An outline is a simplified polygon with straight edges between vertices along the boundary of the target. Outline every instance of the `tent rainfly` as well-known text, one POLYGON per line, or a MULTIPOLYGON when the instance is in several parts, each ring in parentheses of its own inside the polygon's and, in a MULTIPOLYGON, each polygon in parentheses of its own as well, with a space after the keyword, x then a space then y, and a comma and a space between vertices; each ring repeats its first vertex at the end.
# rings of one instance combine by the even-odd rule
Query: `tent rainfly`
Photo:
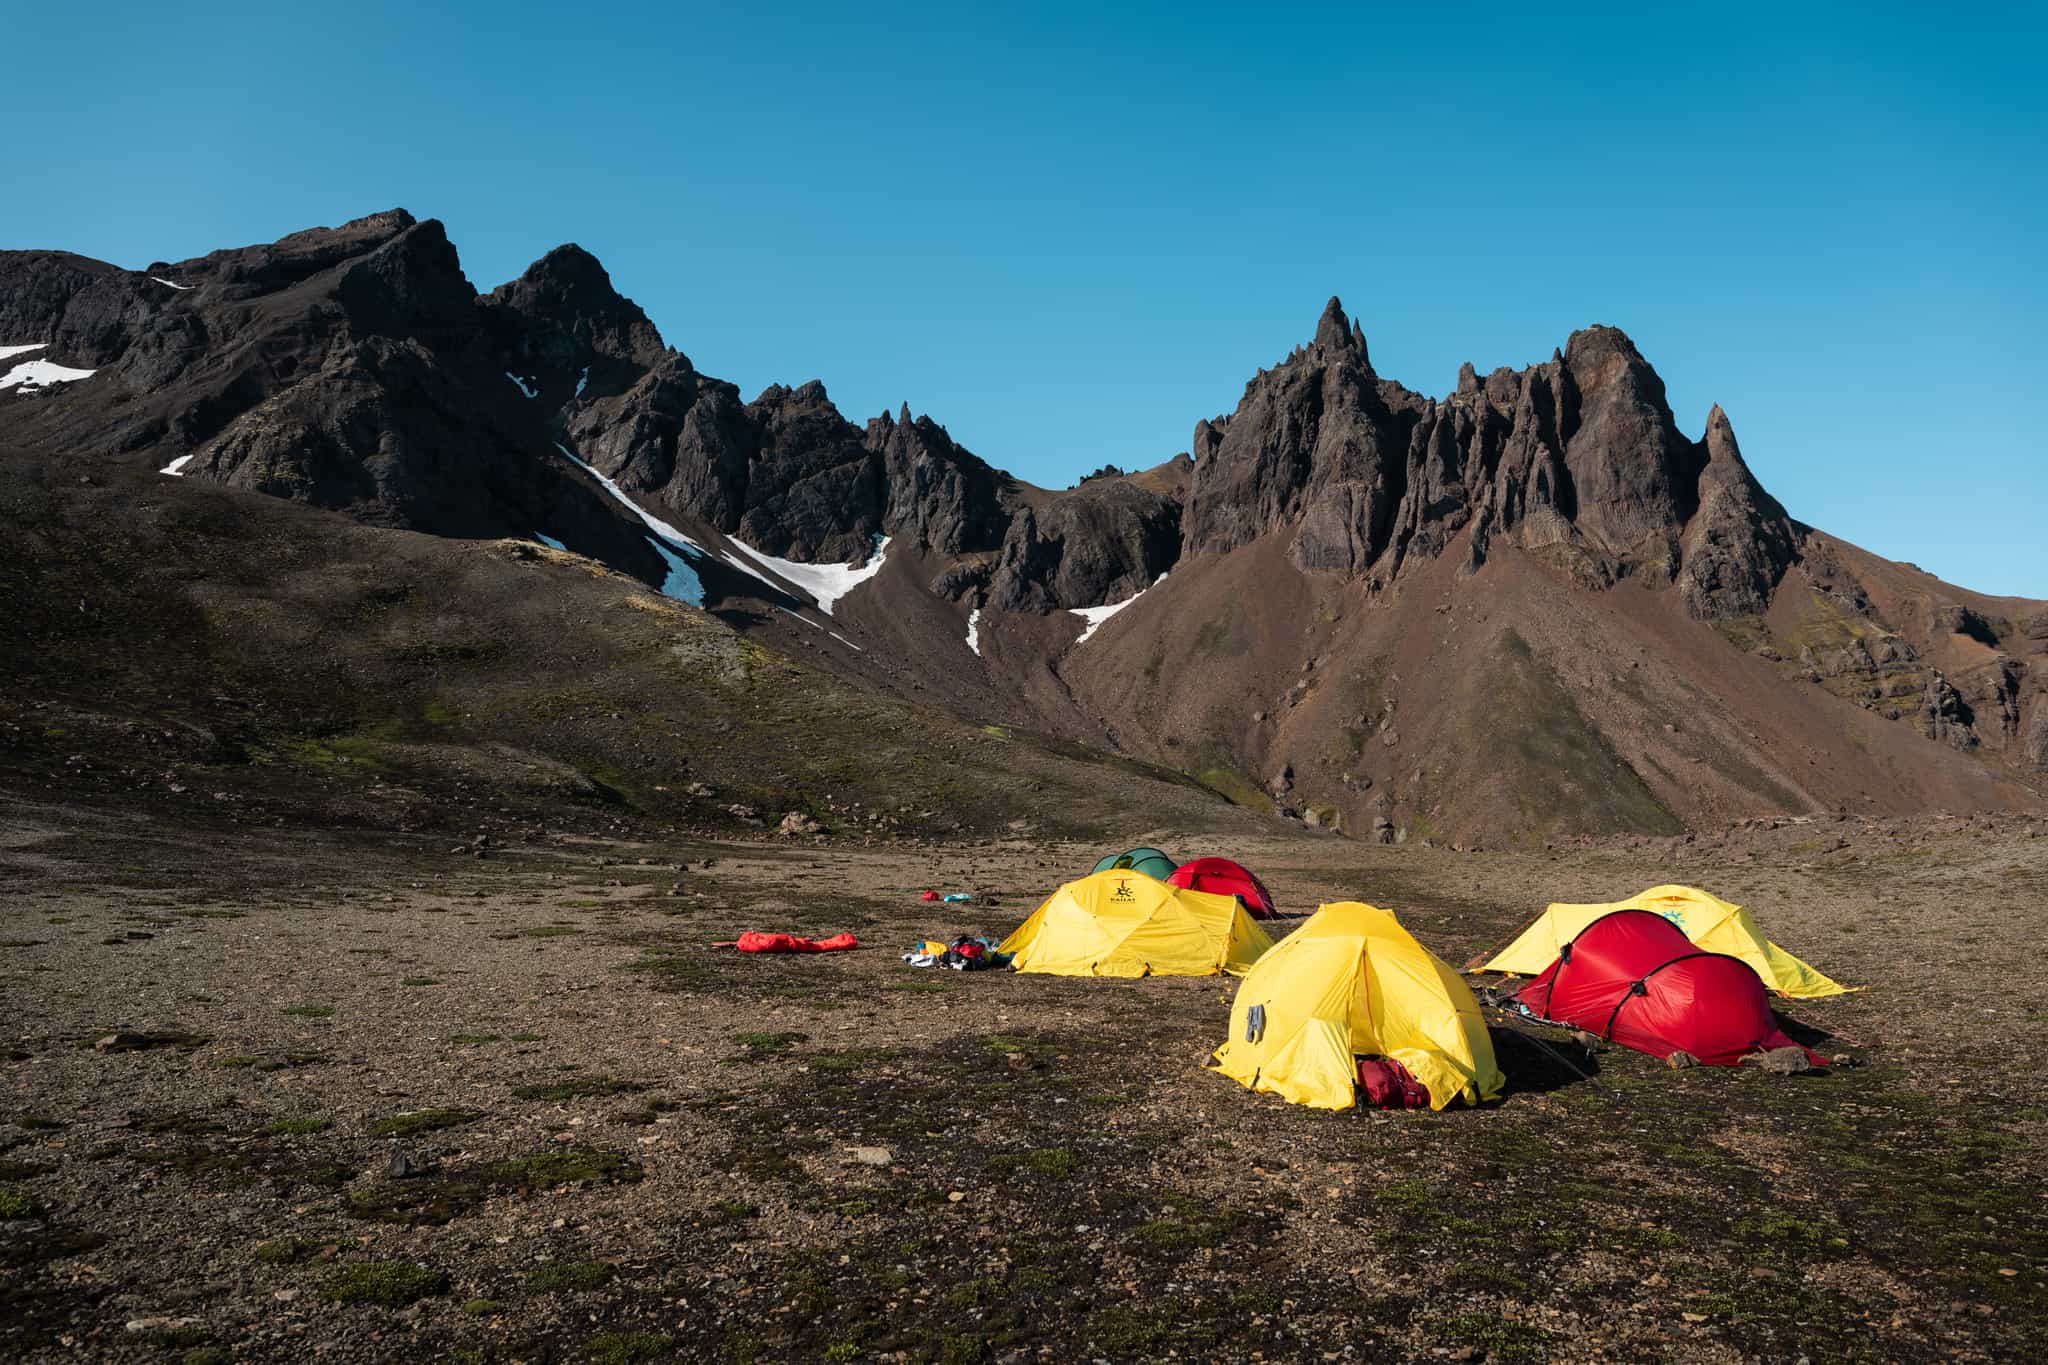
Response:
POLYGON ((1234 895, 1243 901, 1250 912, 1257 918, 1272 918, 1278 914, 1269 892, 1256 875, 1238 863, 1221 857, 1201 857, 1180 865, 1165 879, 1174 886, 1217 894, 1234 895))
POLYGON ((1114 870, 1134 870, 1164 882, 1176 869, 1176 863, 1162 851, 1145 845, 1118 853, 1105 855, 1091 868, 1091 874, 1114 870))
MULTIPOLYGON (((1543 973, 1522 987, 1517 999, 1537 1016, 1667 1060, 1679 1052, 1706 1066, 1733 1066, 1753 1054, 1798 1046, 1780 1030, 1755 971, 1733 956, 1699 950, 1676 925, 1653 912, 1630 909, 1603 915, 1565 946, 1543 973)), ((1806 1051, 1810 1063, 1824 1066, 1827 1059, 1806 1051)))
POLYGON ((1483 1016, 1468 983, 1409 934, 1392 913, 1365 903, 1326 904, 1252 967, 1237 991, 1227 1040, 1216 1051, 1213 1069, 1252 1089, 1312 1107, 1339 1110, 1355 1106, 1359 1056, 1380 1056, 1396 1061, 1428 1091, 1431 1109, 1441 1109, 1461 1098, 1471 1103, 1499 1096, 1504 1083, 1483 1016))
POLYGON ((1556 961, 1562 948, 1600 918, 1620 910, 1642 910, 1657 914, 1675 925, 1699 949, 1738 958, 1752 967, 1767 988, 1789 998, 1810 999, 1846 993, 1860 988, 1841 985, 1767 939, 1749 912, 1699 889, 1676 885, 1656 886, 1624 901, 1602 904, 1552 903, 1518 938, 1475 970, 1535 977, 1556 961))
POLYGON ((1236 898, 1179 889, 1133 869, 1103 871, 1062 886, 1001 944, 999 951, 1013 954, 1013 970, 1066 975, 1133 977, 1152 975, 1242 975, 1273 943, 1236 898))

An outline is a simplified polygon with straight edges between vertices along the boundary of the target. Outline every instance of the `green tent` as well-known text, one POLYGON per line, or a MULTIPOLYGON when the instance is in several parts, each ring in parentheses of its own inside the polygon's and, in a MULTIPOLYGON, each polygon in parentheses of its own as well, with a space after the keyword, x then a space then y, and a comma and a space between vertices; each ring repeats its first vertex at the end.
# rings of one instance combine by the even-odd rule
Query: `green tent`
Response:
POLYGON ((1163 881, 1176 870, 1177 864, 1163 852, 1155 848, 1139 847, 1116 854, 1108 855, 1099 860, 1091 870, 1091 874, 1112 870, 1128 869, 1163 881))

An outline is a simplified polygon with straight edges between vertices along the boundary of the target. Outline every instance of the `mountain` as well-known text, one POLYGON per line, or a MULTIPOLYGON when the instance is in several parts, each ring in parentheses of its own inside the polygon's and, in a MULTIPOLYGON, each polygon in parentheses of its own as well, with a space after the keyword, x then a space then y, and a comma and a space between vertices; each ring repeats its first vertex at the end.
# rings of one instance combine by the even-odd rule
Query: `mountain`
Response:
MULTIPOLYGON (((489 294, 473 288, 440 224, 395 211, 135 273, 61 252, 0 252, 0 461, 45 480, 70 469, 151 498, 230 498, 249 524, 303 540, 321 519, 259 517, 256 506, 281 499, 379 528, 396 556, 399 531, 445 541, 542 543, 645 584, 858 695, 961 724, 1015 727, 1068 756, 1107 753, 1187 774, 1237 803, 1376 838, 1508 839, 1581 832, 1664 833, 1762 814, 2033 806, 2048 777, 2048 603, 1973 595, 1799 524, 1757 484, 1719 407, 1697 441, 1682 433, 1655 371, 1620 330, 1590 326, 1542 364, 1480 376, 1468 364, 1441 400, 1378 375, 1362 330, 1332 298, 1308 343, 1250 381, 1234 412, 1196 423, 1189 452, 1135 474, 1109 468, 1064 491, 1036 488, 993 468, 907 405, 856 426, 816 381, 745 396, 672 348, 587 251, 564 245, 489 294)), ((516 655, 533 625, 491 610, 516 655)))

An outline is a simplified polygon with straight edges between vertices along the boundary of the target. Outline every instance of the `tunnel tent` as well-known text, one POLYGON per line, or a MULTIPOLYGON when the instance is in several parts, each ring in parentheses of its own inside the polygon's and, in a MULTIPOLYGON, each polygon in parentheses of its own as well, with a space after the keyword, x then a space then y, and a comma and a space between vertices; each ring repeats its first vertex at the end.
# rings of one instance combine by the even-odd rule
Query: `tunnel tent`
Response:
POLYGON ((1132 869, 1110 869, 1061 886, 998 949, 1011 955, 1015 971, 1078 976, 1242 975, 1273 943, 1235 898, 1180 889, 1132 869))
POLYGON ((1356 1105, 1360 1057, 1383 1057, 1397 1063, 1428 1091, 1430 1108, 1441 1110, 1460 1098, 1471 1104, 1498 1097, 1504 1084, 1484 1018, 1468 983, 1415 939, 1391 912, 1362 902, 1327 903, 1255 964, 1237 989, 1227 1040, 1216 1050, 1211 1068, 1249 1088, 1312 1107, 1340 1110, 1356 1105))
POLYGON ((1118 853, 1106 855, 1097 861, 1090 874, 1114 870, 1134 870, 1163 882, 1176 870, 1177 864, 1161 850, 1146 846, 1140 846, 1118 853))
MULTIPOLYGON (((1649 910, 1626 909, 1603 915, 1565 945, 1550 965, 1517 993, 1517 1002, 1539 1019, 1569 1026, 1665 1060, 1681 1052, 1703 1065, 1734 1066, 1747 1056, 1798 1046, 1781 1031, 1756 972, 1738 957, 1699 950, 1676 924, 1649 910)), ((1825 1066, 1826 1059, 1807 1051, 1808 1061, 1825 1066)))
POLYGON ((1257 876, 1241 865, 1229 859, 1214 856, 1197 858, 1180 865, 1166 879, 1171 885, 1210 893, 1238 896, 1255 918, 1274 918, 1277 914, 1271 895, 1257 876))
POLYGON ((1552 903, 1512 943, 1472 970, 1534 977, 1558 958, 1560 948, 1602 917, 1624 909, 1643 910, 1660 916, 1676 926, 1697 948, 1734 957, 1748 964, 1768 988, 1789 998, 1812 999, 1847 993, 1862 988, 1844 986, 1768 940, 1748 911, 1692 886, 1662 885, 1615 903, 1587 904, 1552 903))

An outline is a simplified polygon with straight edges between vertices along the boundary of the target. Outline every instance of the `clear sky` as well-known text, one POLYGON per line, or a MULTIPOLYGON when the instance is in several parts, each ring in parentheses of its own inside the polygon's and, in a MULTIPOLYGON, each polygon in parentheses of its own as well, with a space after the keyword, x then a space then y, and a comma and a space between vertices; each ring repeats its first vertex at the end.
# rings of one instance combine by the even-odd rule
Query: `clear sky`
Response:
POLYGON ((1145 466, 1185 448, 1196 419, 1233 409, 1246 379, 1306 339, 1330 293, 1362 319, 1378 370, 1429 394, 1446 392, 1460 363, 1527 365, 1592 321, 1624 327, 1665 378, 1682 428, 1696 436, 1718 400, 1759 477, 1799 518, 1982 591, 2048 595, 2048 25, 2041 7, 1528 5, 1074 6, 604 4, 546 10, 491 4, 63 6, 0 0, 8 78, 0 86, 0 247, 61 247, 136 267, 398 206, 446 222, 475 284, 488 289, 563 240, 584 244, 698 366, 744 389, 819 377, 855 421, 907 400, 984 457, 1033 481, 1061 486, 1105 462, 1145 466))

